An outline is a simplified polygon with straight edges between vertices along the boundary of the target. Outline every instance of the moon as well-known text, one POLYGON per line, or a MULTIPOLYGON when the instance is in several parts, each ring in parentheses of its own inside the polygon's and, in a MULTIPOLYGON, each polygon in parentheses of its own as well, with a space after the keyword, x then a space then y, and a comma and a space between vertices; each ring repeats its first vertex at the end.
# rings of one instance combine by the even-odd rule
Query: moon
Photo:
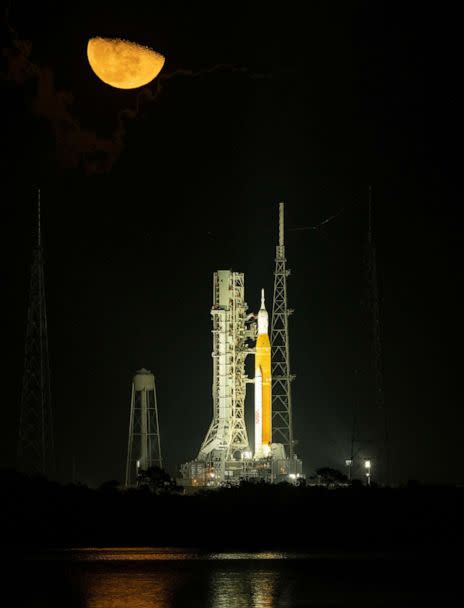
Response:
POLYGON ((149 48, 126 40, 97 37, 90 39, 87 46, 87 55, 90 66, 96 75, 105 83, 113 87, 121 89, 132 89, 141 87, 149 83, 160 73, 165 61, 164 56, 149 48))

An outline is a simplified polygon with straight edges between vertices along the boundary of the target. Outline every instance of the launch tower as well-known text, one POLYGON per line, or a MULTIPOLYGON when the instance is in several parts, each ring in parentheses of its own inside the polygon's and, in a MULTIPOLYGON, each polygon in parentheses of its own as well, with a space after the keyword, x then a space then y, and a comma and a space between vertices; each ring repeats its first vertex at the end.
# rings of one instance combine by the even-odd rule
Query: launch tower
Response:
POLYGON ((225 478, 233 462, 239 462, 249 451, 249 444, 245 422, 245 405, 246 379, 244 368, 245 358, 250 351, 247 345, 247 339, 252 337, 252 331, 247 324, 247 305, 244 299, 244 274, 230 270, 219 270, 213 274, 213 303, 211 308, 213 344, 212 360, 213 364, 213 381, 212 386, 213 408, 213 418, 196 460, 192 463, 193 470, 186 474, 194 478, 208 476, 212 479, 225 478))

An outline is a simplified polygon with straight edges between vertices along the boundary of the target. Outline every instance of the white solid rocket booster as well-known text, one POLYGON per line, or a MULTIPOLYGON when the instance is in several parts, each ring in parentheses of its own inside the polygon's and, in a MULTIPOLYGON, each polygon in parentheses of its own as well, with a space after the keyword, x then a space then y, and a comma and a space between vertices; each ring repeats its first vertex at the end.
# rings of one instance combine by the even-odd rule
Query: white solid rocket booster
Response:
POLYGON ((262 376, 260 368, 255 369, 254 388, 255 393, 254 397, 255 407, 255 457, 261 457, 262 453, 262 376))

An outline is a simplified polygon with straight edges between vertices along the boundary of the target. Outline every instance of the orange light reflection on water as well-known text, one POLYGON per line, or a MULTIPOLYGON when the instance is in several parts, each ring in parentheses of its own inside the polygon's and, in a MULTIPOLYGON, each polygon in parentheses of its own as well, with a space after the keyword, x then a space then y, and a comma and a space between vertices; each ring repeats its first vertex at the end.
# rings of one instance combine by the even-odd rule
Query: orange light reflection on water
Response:
POLYGON ((82 599, 86 608, 172 608, 179 605, 201 606, 215 608, 273 608, 277 606, 279 573, 264 563, 268 560, 282 560, 286 554, 270 552, 250 553, 204 553, 175 549, 125 548, 98 549, 88 548, 70 550, 67 555, 75 562, 81 563, 79 581, 82 599), (245 564, 247 560, 262 560, 262 566, 250 568, 245 564), (211 563, 210 567, 201 566, 198 561, 207 561, 211 563), (180 562, 176 566, 173 561, 180 562))
POLYGON ((153 573, 141 572, 123 572, 119 570, 112 572, 107 571, 96 576, 95 573, 86 573, 82 579, 83 594, 85 598, 85 604, 87 608, 170 608, 173 604, 173 599, 176 592, 179 577, 172 570, 153 573))
POLYGON ((68 550, 68 555, 75 561, 89 561, 93 562, 108 561, 157 561, 188 560, 194 559, 197 554, 185 550, 173 548, 128 548, 124 547, 120 548, 116 547, 108 548, 93 548, 80 548, 68 550))

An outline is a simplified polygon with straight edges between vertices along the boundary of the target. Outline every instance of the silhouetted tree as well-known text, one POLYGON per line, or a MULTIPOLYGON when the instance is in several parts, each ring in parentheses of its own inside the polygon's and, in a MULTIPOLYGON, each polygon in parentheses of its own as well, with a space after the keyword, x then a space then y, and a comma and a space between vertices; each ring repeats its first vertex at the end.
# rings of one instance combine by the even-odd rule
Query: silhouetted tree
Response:
POLYGON ((118 491, 119 487, 119 482, 116 480, 109 480, 102 483, 99 488, 100 491, 106 493, 115 493, 118 491))
POLYGON ((341 472, 335 469, 328 467, 323 467, 316 470, 316 472, 321 482, 328 487, 332 485, 333 486, 347 483, 347 476, 341 472))
POLYGON ((164 492, 166 493, 179 492, 183 489, 179 487, 174 479, 163 469, 157 466, 153 466, 145 470, 139 470, 139 485, 147 485, 150 489, 156 493, 164 492))

